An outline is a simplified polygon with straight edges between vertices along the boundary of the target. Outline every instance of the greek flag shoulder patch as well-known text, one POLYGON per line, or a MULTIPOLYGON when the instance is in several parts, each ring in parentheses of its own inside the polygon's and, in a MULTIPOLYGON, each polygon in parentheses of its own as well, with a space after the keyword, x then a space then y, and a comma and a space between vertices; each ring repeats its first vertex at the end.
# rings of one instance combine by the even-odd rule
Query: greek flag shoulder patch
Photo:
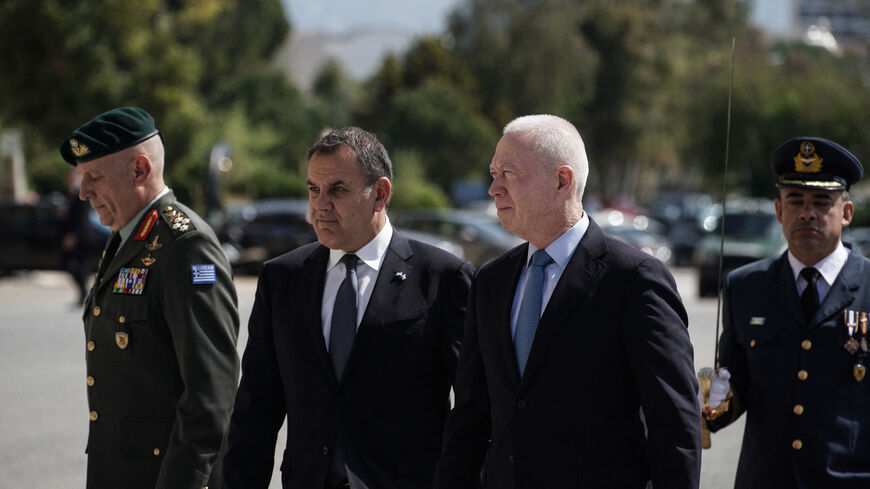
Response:
POLYGON ((195 265, 191 265, 192 279, 192 284, 196 285, 203 284, 211 284, 216 282, 216 272, 214 264, 199 264, 195 265))

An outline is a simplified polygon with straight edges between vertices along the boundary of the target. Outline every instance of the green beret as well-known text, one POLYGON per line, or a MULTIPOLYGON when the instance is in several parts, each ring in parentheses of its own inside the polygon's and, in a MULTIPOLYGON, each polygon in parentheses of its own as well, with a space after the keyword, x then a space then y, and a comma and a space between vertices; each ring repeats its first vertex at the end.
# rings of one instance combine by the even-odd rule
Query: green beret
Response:
POLYGON ((120 107, 103 113, 95 117, 74 131, 70 137, 63 141, 60 147, 60 153, 64 160, 73 166, 111 154, 130 147, 148 139, 158 134, 153 117, 144 110, 137 107, 120 107))

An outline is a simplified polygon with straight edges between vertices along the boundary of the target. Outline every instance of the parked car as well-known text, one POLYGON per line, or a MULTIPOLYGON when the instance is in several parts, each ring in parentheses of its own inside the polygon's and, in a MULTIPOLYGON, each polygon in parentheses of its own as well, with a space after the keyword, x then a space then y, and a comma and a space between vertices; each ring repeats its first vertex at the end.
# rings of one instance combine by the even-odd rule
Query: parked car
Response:
MULTIPOLYGON (((781 254, 786 249, 787 245, 771 201, 749 200, 740 200, 728 205, 725 218, 724 250, 722 256, 722 279, 732 270, 757 260, 781 254)), ((719 280, 719 264, 722 216, 710 216, 704 226, 712 231, 702 238, 696 250, 694 261, 699 277, 699 296, 717 296, 721 284, 719 280)), ((718 213, 722 214, 720 205, 718 213)))
POLYGON ((657 258, 667 265, 672 261, 673 253, 669 242, 664 234, 664 225, 660 222, 643 215, 629 215, 615 209, 604 209, 599 211, 590 213, 591 217, 601 228, 604 232, 614 236, 642 251, 657 258))
POLYGON ((273 258, 302 245, 315 241, 317 238, 308 218, 309 201, 301 199, 267 199, 229 209, 225 221, 219 228, 217 233, 225 253, 234 269, 243 273, 258 273, 260 265, 266 260, 273 258))
POLYGON ((673 264, 680 266, 691 266, 695 249, 705 232, 703 225, 704 219, 710 214, 713 204, 712 200, 709 195, 701 193, 669 192, 658 196, 649 206, 649 216, 663 223, 665 227, 664 234, 669 242, 673 253, 673 264))
POLYGON ((520 239, 503 229, 497 217, 481 212, 462 210, 426 210, 399 212, 391 215, 392 222, 401 230, 420 231, 444 237, 456 242, 462 247, 465 259, 477 266, 498 256, 521 243, 520 239))
MULTIPOLYGON (((35 202, 25 203, 8 200, 0 200, 0 263, 0 276, 19 270, 62 270, 64 266, 61 245, 61 224, 65 210, 66 199, 61 195, 41 197, 35 202)), ((92 257, 88 269, 96 270, 98 259, 105 242, 111 232, 109 228, 100 224, 97 214, 91 209, 89 216, 89 223, 93 228, 96 238, 87 253, 92 257)))

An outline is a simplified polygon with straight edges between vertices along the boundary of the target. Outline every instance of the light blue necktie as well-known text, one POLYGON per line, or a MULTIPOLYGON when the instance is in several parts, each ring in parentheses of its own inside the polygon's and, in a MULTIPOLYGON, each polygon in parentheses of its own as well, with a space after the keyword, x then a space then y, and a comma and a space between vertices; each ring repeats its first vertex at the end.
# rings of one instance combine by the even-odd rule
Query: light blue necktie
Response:
POLYGON ((520 374, 522 376, 526 365, 541 314, 542 304, 542 296, 544 280, 544 268, 554 261, 542 248, 533 254, 529 265, 523 297, 516 323, 515 340, 515 351, 520 374))

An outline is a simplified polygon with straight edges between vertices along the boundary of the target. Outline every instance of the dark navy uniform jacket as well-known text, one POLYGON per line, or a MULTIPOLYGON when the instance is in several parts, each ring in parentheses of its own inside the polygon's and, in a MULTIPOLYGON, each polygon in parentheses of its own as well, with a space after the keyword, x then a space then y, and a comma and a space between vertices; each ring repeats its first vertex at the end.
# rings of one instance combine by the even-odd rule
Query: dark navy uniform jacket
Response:
POLYGON ((236 344, 239 324, 236 294, 229 264, 212 230, 194 212, 177 202, 171 191, 151 206, 109 264, 88 297, 84 316, 89 414, 87 489, 199 489, 207 485, 214 489, 220 487, 219 459, 236 390, 239 368, 236 344), (202 265, 213 265, 214 278, 202 265), (194 269, 201 271, 198 282, 194 283, 194 269), (142 223, 155 222, 149 232, 142 223))
POLYGON ((793 274, 786 254, 753 263, 736 270, 727 276, 724 293, 723 333, 720 342, 720 364, 730 370, 734 401, 728 413, 708 424, 715 431, 746 412, 747 417, 735 488, 870 488, 870 378, 857 381, 852 371, 858 357, 843 348, 849 337, 843 310, 870 312, 870 261, 853 250, 809 325, 803 317, 793 274))

